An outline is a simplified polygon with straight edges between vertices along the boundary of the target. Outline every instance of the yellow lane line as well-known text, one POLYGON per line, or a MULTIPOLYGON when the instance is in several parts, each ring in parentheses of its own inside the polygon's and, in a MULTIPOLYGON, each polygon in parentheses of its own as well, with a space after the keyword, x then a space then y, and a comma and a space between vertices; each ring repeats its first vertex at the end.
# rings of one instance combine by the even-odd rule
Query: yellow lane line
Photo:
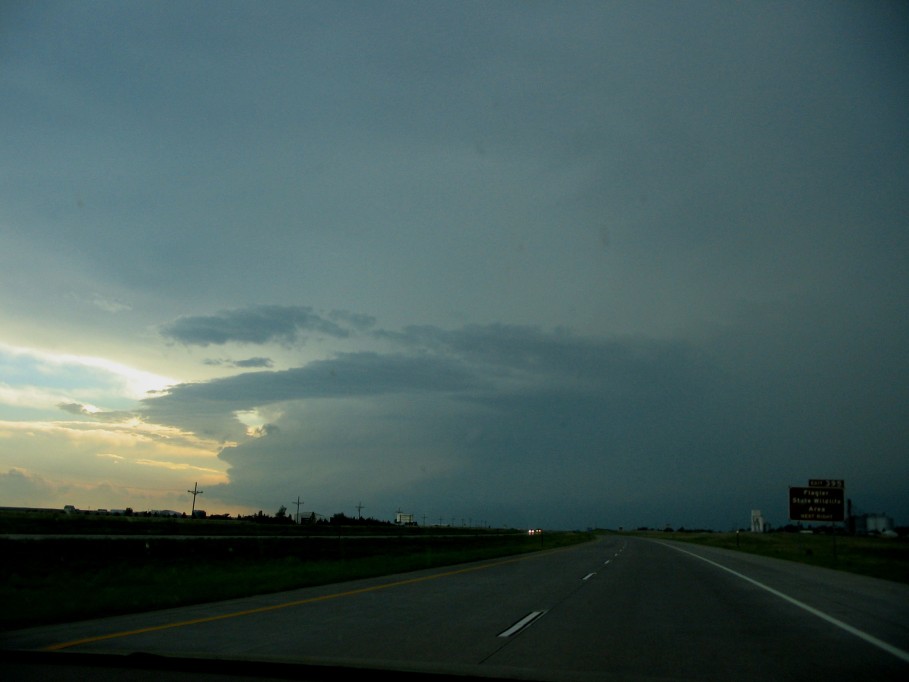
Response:
POLYGON ((224 614, 205 617, 94 636, 46 646, 41 650, 48 651, 55 651, 91 643, 169 629, 239 617, 345 597, 447 577, 486 569, 535 557, 548 552, 520 556, 487 564, 454 570, 436 574, 392 582, 348 591, 330 594, 224 614))

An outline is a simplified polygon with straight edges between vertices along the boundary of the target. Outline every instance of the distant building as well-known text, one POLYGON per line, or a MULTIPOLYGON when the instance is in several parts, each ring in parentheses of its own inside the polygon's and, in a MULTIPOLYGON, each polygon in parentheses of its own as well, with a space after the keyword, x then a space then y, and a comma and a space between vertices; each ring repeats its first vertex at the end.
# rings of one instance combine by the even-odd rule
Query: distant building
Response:
POLYGON ((764 533, 766 529, 767 525, 765 520, 762 516, 761 511, 752 509, 751 512, 751 532, 758 533, 764 533))
POLYGON ((893 519, 883 514, 875 514, 871 513, 853 517, 854 528, 856 534, 882 533, 888 531, 893 531, 894 527, 893 519))

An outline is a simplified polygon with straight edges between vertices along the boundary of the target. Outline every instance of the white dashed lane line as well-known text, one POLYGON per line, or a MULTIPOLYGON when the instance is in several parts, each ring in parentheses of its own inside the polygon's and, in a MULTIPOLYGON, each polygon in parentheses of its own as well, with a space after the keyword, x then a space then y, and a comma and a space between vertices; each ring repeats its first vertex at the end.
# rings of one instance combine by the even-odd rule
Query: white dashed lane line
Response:
POLYGON ((533 611, 507 629, 499 634, 498 637, 503 638, 507 638, 514 635, 528 627, 534 622, 545 614, 547 611, 533 611))

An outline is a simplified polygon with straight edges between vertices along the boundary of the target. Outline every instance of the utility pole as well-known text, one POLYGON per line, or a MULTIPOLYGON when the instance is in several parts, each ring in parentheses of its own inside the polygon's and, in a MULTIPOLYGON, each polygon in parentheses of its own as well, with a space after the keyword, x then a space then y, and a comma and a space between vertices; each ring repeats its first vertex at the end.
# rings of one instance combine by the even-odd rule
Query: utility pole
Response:
POLYGON ((358 518, 362 520, 362 516, 361 512, 364 507, 360 501, 356 507, 358 511, 358 518))
POLYGON ((295 520, 296 524, 300 524, 300 507, 303 503, 300 499, 299 495, 295 504, 297 509, 296 514, 296 518, 295 520))
POLYGON ((194 516, 196 497, 199 494, 203 494, 204 491, 198 490, 198 485, 196 481, 193 490, 187 490, 187 492, 193 495, 193 499, 191 517, 194 516))

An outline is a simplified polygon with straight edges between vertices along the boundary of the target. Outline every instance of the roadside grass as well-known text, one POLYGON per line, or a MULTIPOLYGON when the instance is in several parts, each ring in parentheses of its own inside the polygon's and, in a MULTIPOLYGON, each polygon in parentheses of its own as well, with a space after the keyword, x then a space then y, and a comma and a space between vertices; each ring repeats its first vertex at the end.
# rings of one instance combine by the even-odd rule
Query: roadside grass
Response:
POLYGON ((274 539, 267 542, 257 538, 158 540, 153 543, 140 540, 56 539, 0 541, 0 552, 5 558, 0 571, 0 630, 6 630, 215 601, 463 563, 571 545, 593 539, 589 533, 546 533, 531 537, 521 534, 494 537, 375 539, 336 538, 324 539, 274 539))
POLYGON ((893 538, 793 533, 736 533, 638 532, 641 536, 680 541, 746 552, 874 577, 897 582, 909 583, 909 544, 905 540, 893 538))

